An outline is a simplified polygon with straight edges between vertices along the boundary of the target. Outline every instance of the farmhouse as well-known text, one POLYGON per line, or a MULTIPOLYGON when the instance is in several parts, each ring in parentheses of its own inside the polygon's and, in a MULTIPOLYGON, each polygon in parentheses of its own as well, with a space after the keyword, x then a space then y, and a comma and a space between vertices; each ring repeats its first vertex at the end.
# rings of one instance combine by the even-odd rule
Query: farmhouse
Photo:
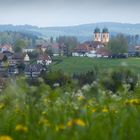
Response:
POLYGON ((51 57, 45 54, 41 55, 39 55, 37 59, 37 64, 48 65, 52 63, 52 61, 51 57))
POLYGON ((3 44, 5 45, 1 45, 0 48, 2 53, 6 51, 10 52, 14 51, 12 50, 12 46, 11 45, 3 44))
POLYGON ((10 57, 9 56, 8 60, 9 65, 17 65, 23 62, 24 56, 23 54, 19 53, 15 53, 10 57))
POLYGON ((31 78, 37 78, 40 74, 43 69, 42 65, 40 64, 34 64, 30 65, 26 65, 25 69, 24 73, 25 72, 26 77, 31 78))

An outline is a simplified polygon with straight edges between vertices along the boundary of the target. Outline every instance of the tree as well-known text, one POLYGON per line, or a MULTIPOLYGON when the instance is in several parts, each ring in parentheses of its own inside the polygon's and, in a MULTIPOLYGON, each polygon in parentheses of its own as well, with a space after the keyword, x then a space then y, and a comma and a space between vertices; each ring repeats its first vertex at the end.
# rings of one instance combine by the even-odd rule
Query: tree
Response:
POLYGON ((117 35, 116 37, 112 38, 108 44, 108 48, 111 53, 117 55, 123 53, 127 53, 128 51, 128 43, 126 37, 122 34, 117 35))
POLYGON ((45 50, 44 54, 46 54, 50 56, 53 56, 53 53, 51 48, 49 48, 45 50))
POLYGON ((22 52, 22 49, 27 47, 27 42, 21 39, 18 40, 17 39, 14 45, 14 51, 17 52, 22 52))
POLYGON ((50 43, 53 43, 54 42, 53 37, 50 37, 50 43))
POLYGON ((59 36, 56 40, 59 44, 61 48, 63 51, 64 55, 68 56, 71 55, 72 51, 76 46, 77 48, 77 46, 79 43, 76 37, 72 36, 59 36))
POLYGON ((28 52, 28 54, 31 60, 32 59, 37 59, 37 58, 39 54, 37 51, 32 51, 34 52, 28 52))
POLYGON ((138 45, 139 37, 138 33, 136 36, 135 34, 135 45, 138 45))

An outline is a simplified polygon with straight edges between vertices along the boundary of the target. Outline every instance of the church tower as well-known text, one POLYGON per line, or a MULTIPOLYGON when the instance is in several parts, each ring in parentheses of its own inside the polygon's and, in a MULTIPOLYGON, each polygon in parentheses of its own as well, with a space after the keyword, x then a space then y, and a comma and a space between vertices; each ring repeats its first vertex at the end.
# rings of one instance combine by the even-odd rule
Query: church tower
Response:
POLYGON ((101 42, 101 33, 99 28, 96 28, 94 31, 94 42, 101 42))
POLYGON ((108 43, 109 41, 109 32, 107 28, 104 28, 102 32, 101 42, 104 43, 108 43))

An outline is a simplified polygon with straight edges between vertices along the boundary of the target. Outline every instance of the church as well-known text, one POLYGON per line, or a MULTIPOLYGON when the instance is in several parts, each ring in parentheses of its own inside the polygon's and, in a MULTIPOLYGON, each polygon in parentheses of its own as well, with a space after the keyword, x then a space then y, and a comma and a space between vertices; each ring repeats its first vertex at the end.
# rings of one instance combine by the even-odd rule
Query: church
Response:
POLYGON ((94 34, 93 41, 96 42, 100 42, 104 44, 105 44, 109 42, 109 37, 110 39, 109 35, 109 32, 107 28, 104 28, 102 31, 102 33, 99 28, 97 28, 94 30, 94 34))
POLYGON ((96 27, 98 28, 95 28, 93 35, 93 40, 91 41, 86 41, 83 43, 77 46, 72 55, 75 56, 80 56, 95 57, 107 57, 109 56, 109 52, 107 51, 105 46, 107 45, 110 39, 110 35, 108 30, 107 28, 103 28, 101 32, 100 28, 96 27))

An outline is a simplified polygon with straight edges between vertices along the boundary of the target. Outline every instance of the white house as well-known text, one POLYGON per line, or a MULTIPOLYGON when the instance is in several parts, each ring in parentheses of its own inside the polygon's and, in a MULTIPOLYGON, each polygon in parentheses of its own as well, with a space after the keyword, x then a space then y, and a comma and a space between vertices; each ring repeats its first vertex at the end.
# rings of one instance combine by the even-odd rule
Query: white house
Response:
POLYGON ((29 62, 30 60, 29 55, 27 53, 24 58, 24 62, 29 62))

